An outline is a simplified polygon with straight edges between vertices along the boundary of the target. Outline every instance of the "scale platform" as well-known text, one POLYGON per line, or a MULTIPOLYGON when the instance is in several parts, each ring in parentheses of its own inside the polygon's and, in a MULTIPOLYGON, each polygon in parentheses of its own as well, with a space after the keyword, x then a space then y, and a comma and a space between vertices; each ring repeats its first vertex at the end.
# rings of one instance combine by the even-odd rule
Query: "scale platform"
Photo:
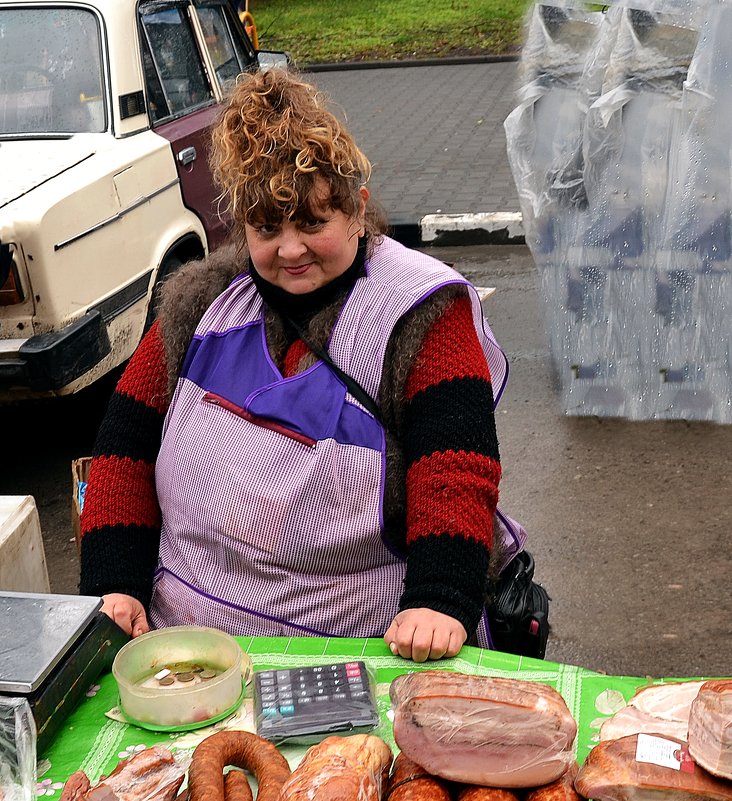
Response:
POLYGON ((37 750, 40 755, 51 741, 67 716, 79 702, 89 687, 100 674, 109 670, 116 652, 130 639, 108 616, 101 612, 102 600, 97 597, 0 591, 0 695, 28 698, 37 727, 37 750))

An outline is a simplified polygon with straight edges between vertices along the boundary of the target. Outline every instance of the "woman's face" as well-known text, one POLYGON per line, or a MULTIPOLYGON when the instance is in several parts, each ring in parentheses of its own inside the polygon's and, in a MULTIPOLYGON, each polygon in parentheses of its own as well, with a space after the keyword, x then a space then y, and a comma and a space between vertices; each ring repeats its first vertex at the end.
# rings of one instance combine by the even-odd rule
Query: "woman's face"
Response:
POLYGON ((303 220, 283 220, 275 224, 259 223, 245 225, 246 238, 250 256, 261 277, 291 294, 304 294, 322 287, 346 271, 355 258, 359 236, 364 233, 362 222, 369 191, 363 186, 360 190, 360 201, 357 215, 350 217, 340 210, 329 208, 330 197, 326 182, 321 179, 316 183, 317 197, 311 217, 303 220))

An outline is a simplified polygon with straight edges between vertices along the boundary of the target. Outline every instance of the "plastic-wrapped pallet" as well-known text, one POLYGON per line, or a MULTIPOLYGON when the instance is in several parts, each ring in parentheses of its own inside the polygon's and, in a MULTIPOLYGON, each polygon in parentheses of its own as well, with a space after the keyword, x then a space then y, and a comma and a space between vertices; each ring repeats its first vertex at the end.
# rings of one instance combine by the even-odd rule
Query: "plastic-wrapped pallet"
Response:
POLYGON ((582 128, 592 89, 585 73, 588 63, 601 65, 607 60, 596 49, 611 46, 611 15, 588 11, 582 3, 564 0, 535 5, 529 13, 525 45, 522 56, 520 103, 505 121, 509 160, 520 197, 524 229, 537 266, 552 356, 558 367, 565 361, 565 348, 569 323, 566 319, 567 276, 566 255, 568 246, 574 239, 578 218, 586 205, 582 171, 582 128))
POLYGON ((634 0, 614 3, 600 21, 576 4, 539 4, 531 11, 522 69, 525 82, 518 107, 506 121, 509 158, 519 192, 527 239, 537 266, 551 352, 559 373, 567 413, 643 418, 675 416, 721 420, 730 407, 710 400, 730 375, 729 303, 730 207, 729 125, 718 117, 731 106, 710 83, 716 73, 708 52, 732 33, 722 19, 731 11, 713 0, 634 0), (716 212, 706 225, 708 197, 702 203, 694 189, 704 185, 691 167, 721 175, 724 187, 713 191, 716 212), (698 93, 707 99, 704 114, 716 107, 714 123, 700 121, 698 93), (715 38, 698 32, 714 18, 715 38), (691 227, 700 230, 679 240, 679 232, 691 227), (585 24, 585 43, 579 44, 579 22, 585 24), (712 361, 705 370, 697 353, 712 361), (699 221, 688 212, 699 207, 699 221))
POLYGON ((518 106, 508 117, 505 124, 509 146, 508 153, 521 200, 525 228, 543 253, 554 248, 550 222, 559 209, 583 204, 581 165, 577 162, 581 155, 581 128, 587 102, 582 95, 582 76, 588 53, 596 39, 604 16, 598 12, 588 12, 578 3, 567 0, 554 1, 535 5, 529 17, 526 43, 523 50, 520 74, 521 86, 518 106))
POLYGON ((732 160, 732 65, 729 60, 729 43, 732 32, 732 5, 716 4, 707 9, 706 19, 684 89, 680 121, 673 150, 665 212, 657 249, 650 376, 652 397, 657 401, 657 417, 732 422, 730 399, 732 395, 731 331, 732 295, 732 186, 731 182, 732 160))
POLYGON ((653 260, 666 197, 670 148, 679 113, 682 87, 699 36, 686 16, 633 8, 623 8, 604 76, 602 93, 589 108, 583 133, 584 181, 588 199, 586 227, 579 231, 569 253, 569 271, 577 288, 569 302, 580 308, 568 347, 569 362, 563 376, 565 409, 574 414, 615 415, 638 419, 652 416, 646 365, 652 326, 651 310, 654 284, 653 260))

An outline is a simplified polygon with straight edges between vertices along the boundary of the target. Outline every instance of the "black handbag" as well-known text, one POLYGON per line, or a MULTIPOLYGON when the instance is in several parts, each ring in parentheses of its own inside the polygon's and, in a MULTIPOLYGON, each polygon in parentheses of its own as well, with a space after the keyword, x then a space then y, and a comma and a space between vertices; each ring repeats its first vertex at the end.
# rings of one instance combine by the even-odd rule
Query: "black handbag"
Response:
POLYGON ((549 607, 550 597, 543 586, 533 581, 534 571, 534 559, 528 551, 522 550, 512 559, 489 589, 489 597, 486 608, 491 639, 496 650, 523 656, 544 659, 550 629, 549 622, 549 607))

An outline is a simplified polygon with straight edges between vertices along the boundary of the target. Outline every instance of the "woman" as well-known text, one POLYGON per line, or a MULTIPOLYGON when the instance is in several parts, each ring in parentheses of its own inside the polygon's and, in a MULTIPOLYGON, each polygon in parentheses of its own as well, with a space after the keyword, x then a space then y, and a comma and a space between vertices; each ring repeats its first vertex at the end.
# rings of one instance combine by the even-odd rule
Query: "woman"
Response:
POLYGON ((456 655, 468 637, 489 644, 482 619, 500 471, 488 358, 501 383, 505 376, 505 360, 483 322, 478 298, 465 279, 440 262, 399 245, 384 235, 385 226, 366 189, 371 165, 311 86, 289 73, 275 70, 242 77, 213 135, 212 165, 233 222, 233 245, 186 267, 165 284, 159 320, 142 340, 113 397, 96 443, 82 518, 82 593, 103 595, 105 611, 133 637, 153 627, 193 623, 218 627, 234 634, 385 637, 393 652, 418 661, 456 655))

